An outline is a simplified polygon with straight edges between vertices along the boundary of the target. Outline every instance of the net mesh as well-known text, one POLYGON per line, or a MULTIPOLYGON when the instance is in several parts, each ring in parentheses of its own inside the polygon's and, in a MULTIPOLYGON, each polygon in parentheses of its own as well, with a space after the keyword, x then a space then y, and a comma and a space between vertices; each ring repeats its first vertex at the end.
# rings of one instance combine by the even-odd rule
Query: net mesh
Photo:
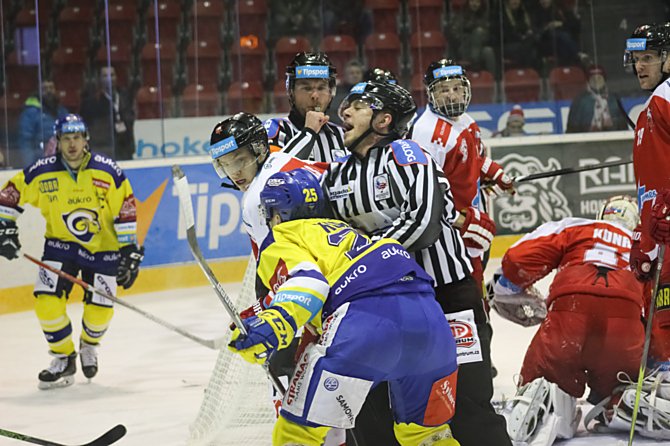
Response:
MULTIPOLYGON (((231 445, 270 446, 273 426, 275 421, 271 404, 269 400, 269 389, 268 380, 262 367, 245 362, 240 356, 229 351, 226 347, 233 333, 228 331, 206 390, 205 395, 195 421, 189 426, 190 434, 188 446, 226 446, 231 445)), ((252 305, 255 300, 255 287, 256 265, 252 253, 243 281, 242 288, 237 298, 230 297, 239 312, 252 305)))

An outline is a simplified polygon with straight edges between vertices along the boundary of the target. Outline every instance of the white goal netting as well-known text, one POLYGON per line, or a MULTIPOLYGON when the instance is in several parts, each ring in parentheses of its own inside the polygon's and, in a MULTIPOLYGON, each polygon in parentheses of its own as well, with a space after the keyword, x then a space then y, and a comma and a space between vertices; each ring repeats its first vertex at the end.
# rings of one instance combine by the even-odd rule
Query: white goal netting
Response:
MULTIPOLYGON (((270 446, 272 430, 275 420, 269 397, 269 389, 268 380, 262 367, 245 362, 239 355, 230 352, 226 347, 233 333, 229 330, 225 338, 195 421, 190 426, 189 446, 270 446)), ((255 282, 256 270, 255 261, 252 253, 243 281, 242 288, 238 296, 230 296, 237 310, 241 311, 252 305, 255 300, 255 282)))

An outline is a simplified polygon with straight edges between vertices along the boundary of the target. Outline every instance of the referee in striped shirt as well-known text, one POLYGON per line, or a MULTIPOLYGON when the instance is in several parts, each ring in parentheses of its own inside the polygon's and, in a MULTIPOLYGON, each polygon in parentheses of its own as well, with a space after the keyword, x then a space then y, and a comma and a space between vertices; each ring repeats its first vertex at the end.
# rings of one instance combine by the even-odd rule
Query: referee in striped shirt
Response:
POLYGON ((287 80, 287 94, 292 108, 287 118, 277 119, 268 119, 264 124, 268 133, 271 145, 278 147, 282 151, 300 159, 329 163, 349 153, 344 144, 342 127, 329 122, 329 117, 325 114, 335 94, 337 71, 324 53, 298 53, 286 70, 287 80))
MULTIPOLYGON (((493 392, 491 372, 490 345, 485 328, 487 317, 482 304, 480 287, 471 275, 472 267, 465 246, 475 246, 487 250, 496 229, 486 215, 473 212, 466 222, 454 205, 449 183, 436 163, 413 141, 400 139, 406 134, 416 114, 416 106, 410 94, 402 87, 386 82, 369 81, 355 85, 340 106, 339 113, 345 128, 344 139, 351 155, 337 163, 331 164, 322 177, 321 184, 334 218, 343 220, 375 239, 384 237, 396 239, 413 254, 418 263, 435 279, 436 298, 449 320, 472 328, 467 344, 476 347, 459 365, 455 415, 450 425, 455 438, 464 446, 511 446, 503 417, 496 414, 490 402, 493 392)), ((380 435, 387 430, 368 426, 376 420, 362 419, 360 414, 356 428, 369 444, 397 444, 380 442, 380 435)), ((365 403, 377 414, 385 409, 381 395, 375 394, 365 403)))

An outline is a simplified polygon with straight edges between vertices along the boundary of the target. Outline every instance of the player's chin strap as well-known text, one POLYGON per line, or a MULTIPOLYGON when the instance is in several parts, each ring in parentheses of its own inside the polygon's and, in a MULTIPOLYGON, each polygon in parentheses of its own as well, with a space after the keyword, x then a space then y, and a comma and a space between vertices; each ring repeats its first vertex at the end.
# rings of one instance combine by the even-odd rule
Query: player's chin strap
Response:
POLYGON ((390 140, 389 143, 399 138, 399 137, 395 132, 387 133, 381 133, 375 130, 373 126, 373 122, 377 114, 381 112, 381 110, 375 110, 370 120, 370 124, 368 129, 351 144, 348 148, 351 153, 354 153, 355 148, 369 135, 372 133, 384 137, 374 145, 379 145, 380 142, 384 142, 386 140, 390 140))

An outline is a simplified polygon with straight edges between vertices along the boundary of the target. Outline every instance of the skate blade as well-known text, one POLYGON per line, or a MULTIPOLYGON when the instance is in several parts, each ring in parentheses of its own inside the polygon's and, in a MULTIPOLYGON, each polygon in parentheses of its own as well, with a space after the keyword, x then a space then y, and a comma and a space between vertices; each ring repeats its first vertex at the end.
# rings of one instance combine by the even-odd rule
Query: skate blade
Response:
POLYGON ((40 381, 38 384, 38 388, 42 390, 48 390, 58 388, 66 387, 70 386, 74 384, 75 380, 74 375, 70 376, 62 377, 58 380, 51 382, 40 381))

